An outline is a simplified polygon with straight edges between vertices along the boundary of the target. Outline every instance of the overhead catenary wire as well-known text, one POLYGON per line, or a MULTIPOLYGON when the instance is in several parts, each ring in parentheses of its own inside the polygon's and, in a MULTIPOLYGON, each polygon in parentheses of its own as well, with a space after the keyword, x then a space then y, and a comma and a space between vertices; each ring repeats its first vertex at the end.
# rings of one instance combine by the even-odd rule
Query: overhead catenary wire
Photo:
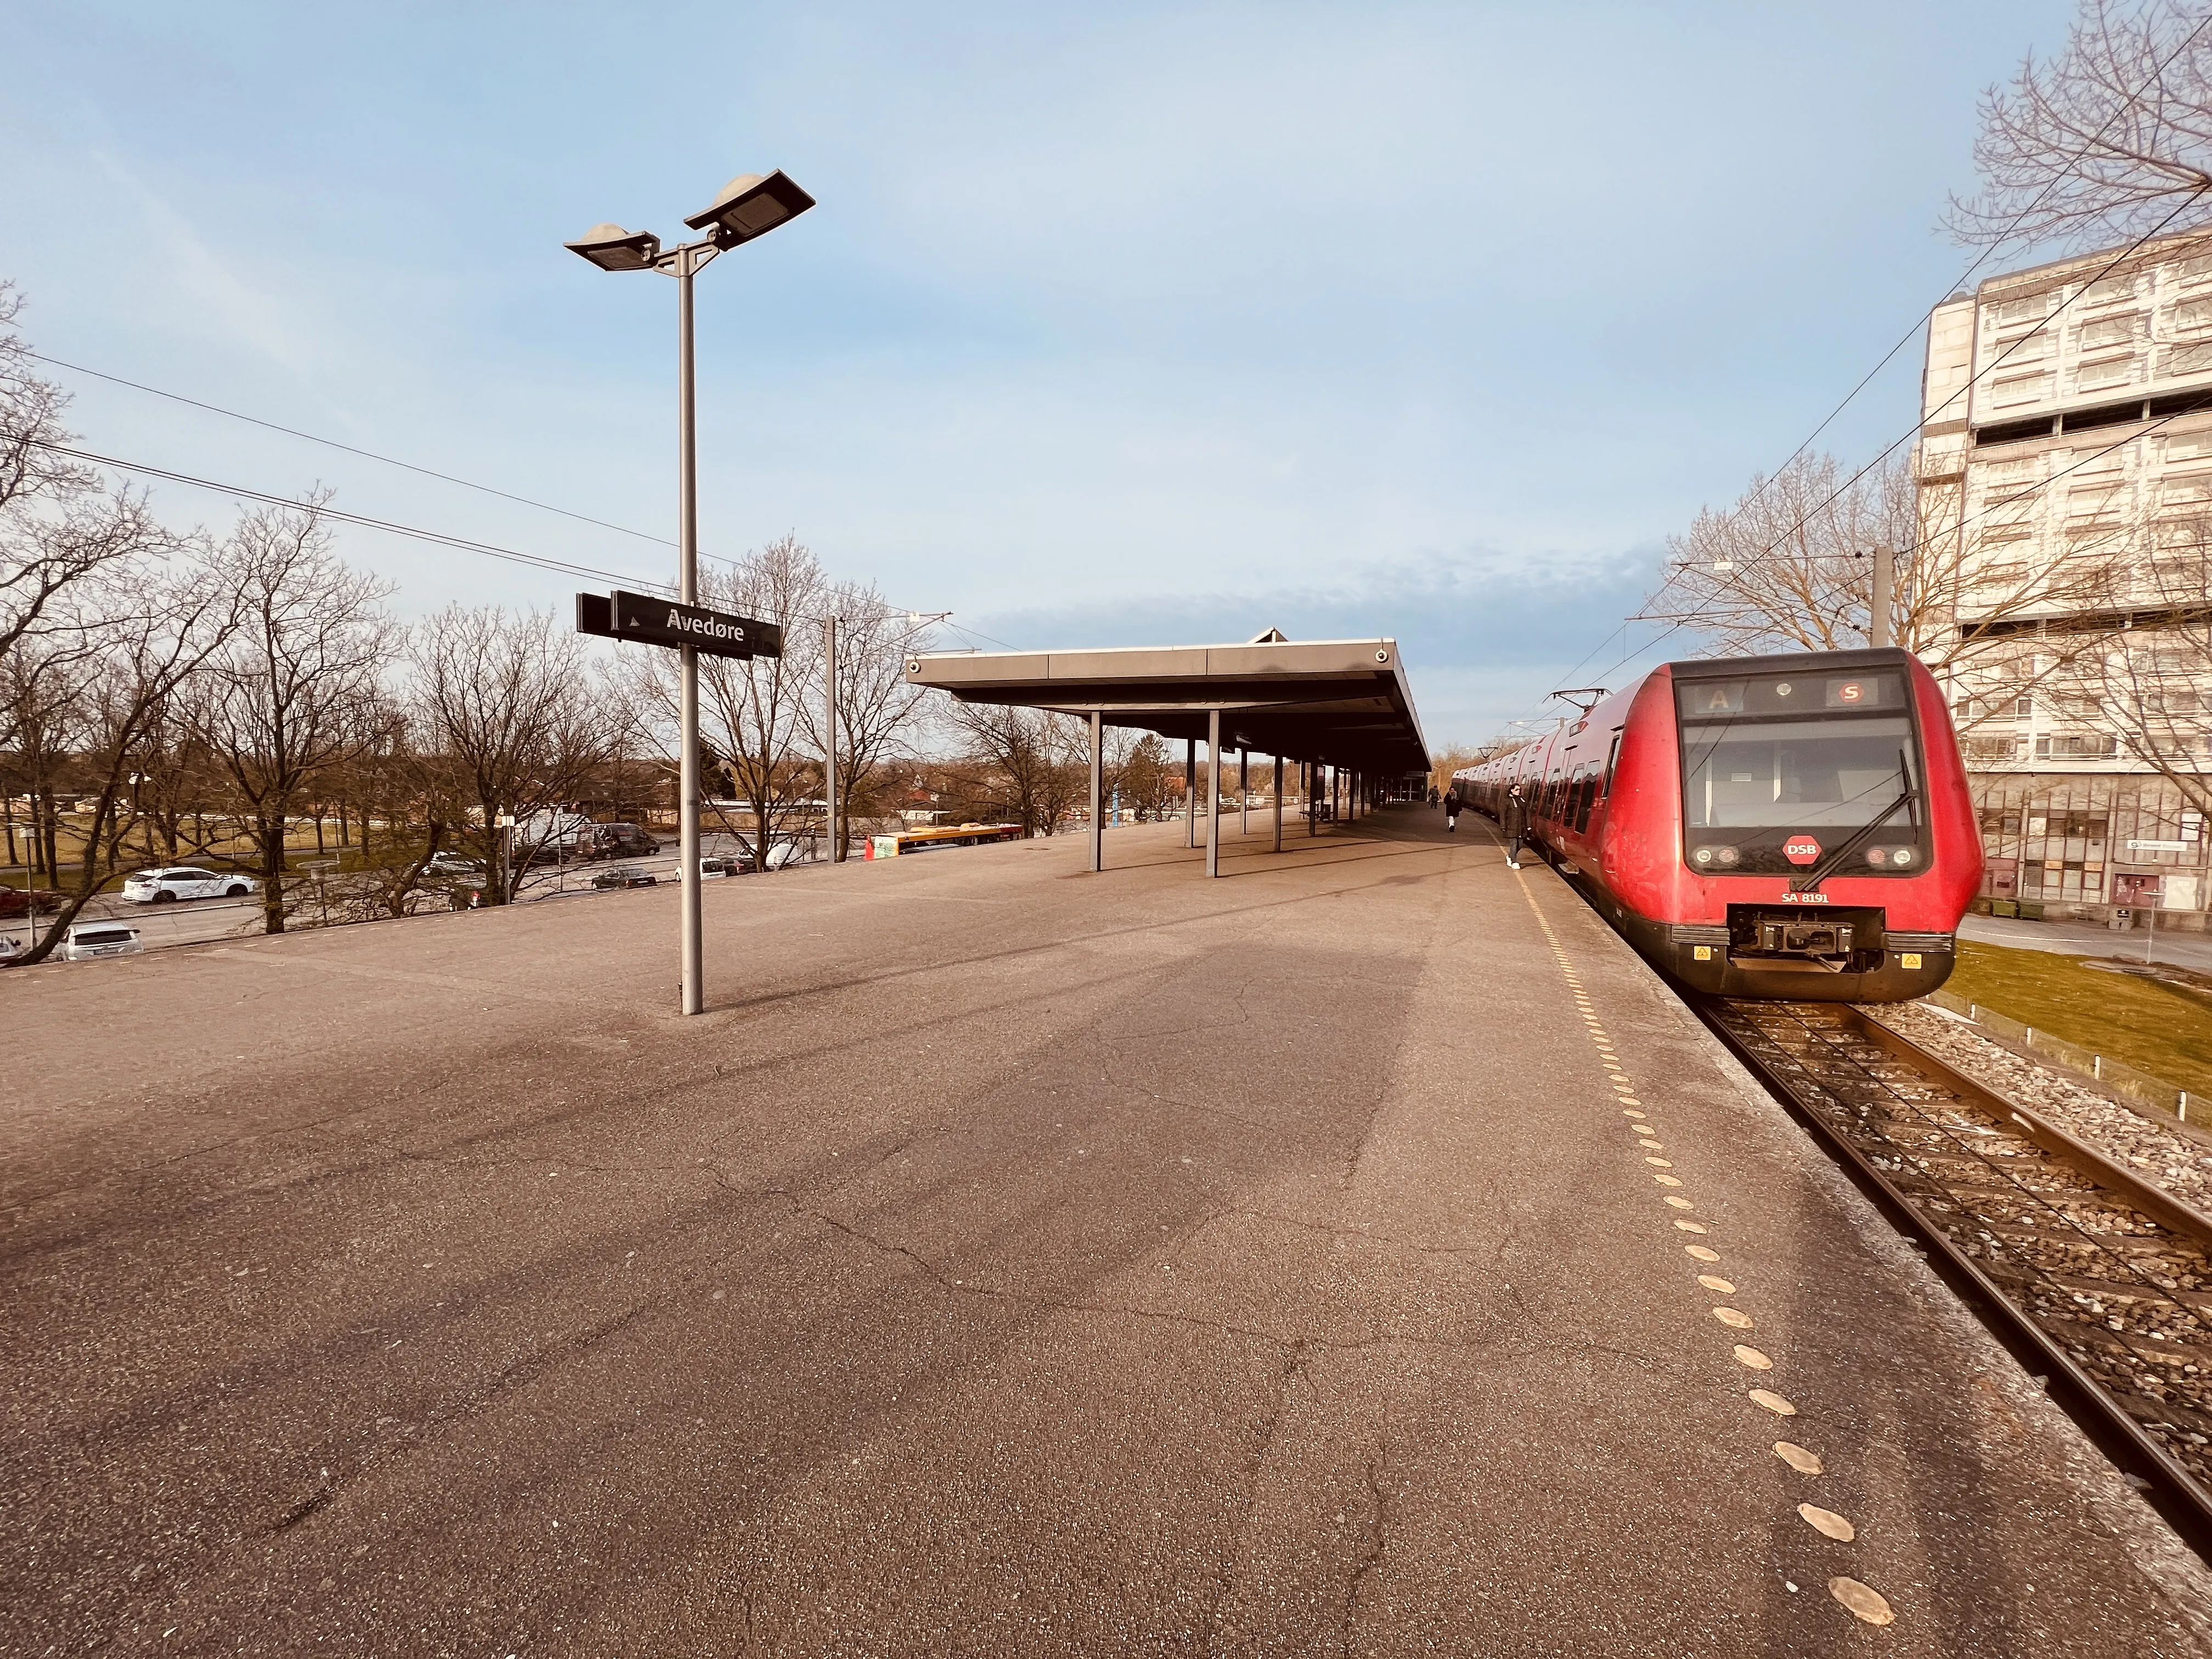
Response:
MULTIPOLYGON (((2160 223, 2110 259, 2070 294, 2041 321, 1972 375, 1969 380, 1946 400, 1946 404, 1964 399, 1984 378, 2000 368, 2025 344, 2044 333, 2086 292, 2157 236, 2212 185, 2202 185, 2160 223)), ((1898 437, 1765 547, 1732 562, 1738 567, 1767 558, 1868 474, 1875 470, 1920 433, 1925 420, 1918 416, 1898 437)))
MULTIPOLYGON (((2146 423, 2138 430, 2084 455, 2038 483, 1961 519, 1954 528, 1960 531, 2001 507, 2012 507, 2045 490, 2058 481, 2130 443, 2136 442, 2186 415, 2201 411, 2179 410, 2146 423)), ((1603 671, 1607 675, 1650 650, 1653 646, 1686 627, 1696 617, 1678 619, 1635 652, 1603 671)), ((1827 597, 1840 597, 1841 589, 1832 589, 1827 597)))
MULTIPOLYGON (((2200 185, 2165 219, 2108 261, 2046 317, 1972 375, 1947 402, 1965 398, 1985 376, 1992 373, 2026 343, 2042 334, 2087 290, 2152 240, 2212 186, 2200 185)), ((1924 421, 1919 416, 1899 436, 1766 546, 1731 562, 1737 568, 1772 556, 1787 540, 1802 530, 1857 483, 1919 434, 1924 421)), ((2189 411, 2177 411, 2058 471, 2033 487, 2008 497, 2004 504, 2010 507, 2046 489, 2061 477, 2124 443, 2134 441, 2189 411)), ((1601 679, 1632 662, 1701 617, 1669 618, 1662 616, 1648 616, 1642 610, 1626 621, 1669 622, 1669 625, 1634 651, 1601 672, 1601 679)), ((1569 671, 1565 678, 1574 678, 1605 647, 1603 643, 1569 671)), ((1988 508, 1959 522, 1960 531, 1991 509, 1988 508)), ((1622 631, 1617 628, 1607 641, 1622 631)), ((1529 706, 1540 707, 1540 701, 1529 706)))
MULTIPOLYGON (((1912 324, 1875 365, 1829 413, 1774 473, 1761 480, 1748 497, 1732 511, 1739 513, 1770 483, 1809 448, 1811 444, 1890 361, 1925 327, 1936 311, 1962 290, 1966 282, 2002 247, 2008 245, 2012 234, 2034 212, 2039 209, 2057 186, 2060 180, 2054 177, 2036 197, 2015 215, 2003 234, 1987 246, 1980 255, 1949 285, 1946 296, 1923 309, 1912 324)), ((2212 187, 2212 182, 2200 182, 2166 219, 2132 244, 2106 267, 2106 272, 2164 231, 2166 226, 2212 187)), ((2209 27, 2212 27, 2212 13, 2209 13, 2152 70, 2150 77, 2133 95, 2139 95, 2209 27)), ((2132 100, 2132 97, 2124 101, 2097 131, 2087 138, 2075 155, 2076 160, 2086 158, 2090 149, 2102 140, 2121 118, 2132 100)), ((2016 341, 1989 367, 1994 368, 2027 341, 2043 331, 2043 325, 2039 325, 2016 341)), ((1845 484, 1845 489, 1884 459, 1905 440, 1901 438, 1845 484)), ((1962 397, 1981 377, 1978 374, 1960 393, 1962 397)), ((1920 423, 1917 419, 1911 431, 1917 431, 1920 423)), ((1801 520, 1792 530, 1802 528, 1805 520, 1801 520)), ((2059 309, 2062 313, 2069 301, 2062 304, 2059 309)), ((2091 281, 2100 280, 2106 272, 2100 272, 2099 276, 2091 281)))
MULTIPOLYGON (((2013 218, 2005 234, 1990 243, 1984 249, 1949 286, 1945 298, 1927 307, 1883 356, 1822 420, 1775 472, 1760 480, 1747 498, 1736 505, 1730 514, 1740 514, 1770 483, 1807 451, 1820 434, 1865 388, 1911 340, 1925 327, 1935 311, 1964 287, 1965 283, 2002 246, 2008 245, 2011 234, 2035 211, 2057 186, 2058 179, 2054 177, 2037 196, 2013 218)), ((2148 79, 2127 99, 2124 100, 2098 130, 2084 141, 2078 155, 2086 157, 2089 149, 2102 140, 2133 102, 2133 99, 2150 85, 2166 67, 2181 55, 2212 22, 2212 14, 2207 14, 2153 70, 2148 79)), ((1904 436, 1892 444, 1873 462, 1856 474, 1834 495, 1784 533, 1785 537, 1803 527, 1815 514, 1823 510, 1874 466, 1878 465, 1919 429, 1922 422, 1917 417, 1912 428, 1904 436)), ((2204 193, 2206 186, 2200 184, 2178 208, 2152 232, 2139 239, 2120 258, 2124 258, 2160 232, 2181 212, 2204 193)), ((1604 675, 1607 675, 1647 652, 1655 645, 1680 630, 1683 623, 1678 620, 1638 649, 1604 671, 1604 675)), ((1623 629, 1616 629, 1562 677, 1571 678, 1580 674, 1588 665, 1603 652, 1623 629)), ((2040 325, 2014 343, 2014 349, 2043 331, 2040 325)), ((1626 620, 1623 626, 1638 620, 1665 620, 1644 617, 1640 612, 1626 620)), ((1540 708, 1546 697, 1528 705, 1529 709, 1540 708)), ((1656 591, 1642 603, 1647 607, 1657 595, 1656 591)), ((1771 546, 1753 557, 1765 556, 1774 550, 1771 546)), ((1972 388, 1972 380, 1960 390, 1960 396, 1972 388)), ((1660 592, 1667 584, 1662 581, 1660 592)))

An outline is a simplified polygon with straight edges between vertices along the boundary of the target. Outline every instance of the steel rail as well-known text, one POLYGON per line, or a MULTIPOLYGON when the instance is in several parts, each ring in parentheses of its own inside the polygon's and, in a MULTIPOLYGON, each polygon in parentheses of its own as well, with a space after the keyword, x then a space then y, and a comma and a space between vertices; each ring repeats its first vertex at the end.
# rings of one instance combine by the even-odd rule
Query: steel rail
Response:
MULTIPOLYGON (((1795 1005, 1745 1002, 1685 994, 1692 1010, 1796 1119, 1810 1129, 1892 1221, 1929 1249, 1934 1267, 2024 1365, 2047 1374, 2046 1390, 2198 1554, 2212 1564, 2212 1491, 2175 1458, 2137 1416, 2074 1357, 2063 1340, 1997 1282, 1901 1182, 1885 1171, 1821 1105, 1820 1096, 1844 1109, 1856 1105, 1835 1082, 1803 1064, 1778 1066, 1756 1039, 1759 1016, 1793 1019, 1814 1042, 1824 1040, 1819 1026, 1795 1005)), ((1826 1004, 1812 1007, 1994 1123, 1997 1133, 2023 1141, 2101 1190, 2099 1201, 2145 1216, 2194 1254, 2212 1244, 2212 1219, 2134 1175, 2076 1138, 1849 1005, 1826 1004)), ((2146 1285, 2143 1292, 2188 1310, 2200 1325, 2212 1331, 2212 1296, 2146 1285)), ((1861 1127, 1888 1143, 1901 1170, 1908 1164, 1928 1186, 1957 1200, 1943 1178, 1875 1124, 1861 1127)), ((1909 1108, 1915 1103, 1855 1060, 1830 1045, 1838 1071, 1856 1068, 1875 1091, 1909 1108)), ((1916 1112, 1921 1125, 1960 1140, 1959 1152, 2028 1192, 2012 1169, 1999 1169, 1949 1127, 1916 1112)), ((2044 1195, 2030 1194, 2079 1231, 2081 1224, 2044 1195)), ((2048 1270, 2021 1257, 2023 1262, 2059 1291, 2048 1270)))

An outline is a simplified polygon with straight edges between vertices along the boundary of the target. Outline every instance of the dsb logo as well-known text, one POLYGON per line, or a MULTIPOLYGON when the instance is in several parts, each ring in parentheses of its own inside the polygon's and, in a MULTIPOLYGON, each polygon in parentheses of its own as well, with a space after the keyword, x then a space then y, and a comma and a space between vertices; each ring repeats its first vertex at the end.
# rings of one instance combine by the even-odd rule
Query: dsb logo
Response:
POLYGON ((1802 866, 1810 865, 1819 858, 1822 850, 1817 840, 1809 835, 1793 835, 1784 843, 1784 856, 1794 865, 1802 866))

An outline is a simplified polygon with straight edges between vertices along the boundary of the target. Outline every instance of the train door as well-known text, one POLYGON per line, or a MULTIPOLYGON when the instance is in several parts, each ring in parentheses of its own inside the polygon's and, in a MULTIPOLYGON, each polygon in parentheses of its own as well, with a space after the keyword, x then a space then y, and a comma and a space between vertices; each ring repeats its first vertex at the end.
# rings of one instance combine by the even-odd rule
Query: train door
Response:
POLYGON ((1584 798, 1578 815, 1577 831, 1587 834, 1595 810, 1609 800, 1621 745, 1621 732, 1617 729, 1613 735, 1610 749, 1601 769, 1593 763, 1591 777, 1585 788, 1584 798))

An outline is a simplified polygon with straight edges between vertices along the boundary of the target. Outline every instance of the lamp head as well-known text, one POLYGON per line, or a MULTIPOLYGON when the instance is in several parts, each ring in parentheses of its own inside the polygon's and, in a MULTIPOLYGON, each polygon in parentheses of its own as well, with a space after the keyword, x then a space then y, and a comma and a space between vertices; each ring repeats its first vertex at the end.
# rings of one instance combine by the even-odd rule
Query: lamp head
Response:
POLYGON ((650 269, 659 255, 660 245, 658 237, 650 233, 631 233, 613 223, 600 223, 565 246, 605 270, 621 271, 650 269))
POLYGON ((780 170, 766 175, 746 174, 730 179, 708 210, 685 219, 686 226, 696 230, 713 227, 710 235, 718 247, 728 249, 766 233, 815 205, 813 198, 780 170))

